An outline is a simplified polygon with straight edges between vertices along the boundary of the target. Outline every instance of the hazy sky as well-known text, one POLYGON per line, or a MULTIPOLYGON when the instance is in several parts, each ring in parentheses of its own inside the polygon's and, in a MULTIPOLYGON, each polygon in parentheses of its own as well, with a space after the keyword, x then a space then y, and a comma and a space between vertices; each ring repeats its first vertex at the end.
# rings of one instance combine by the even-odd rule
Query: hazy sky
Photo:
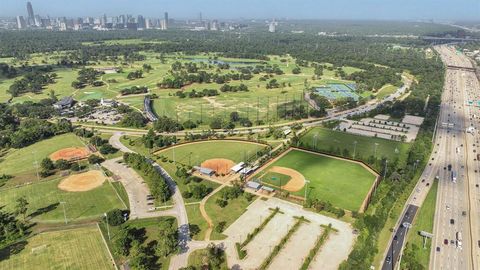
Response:
MULTIPOLYGON (((424 19, 447 20, 480 20, 480 0, 73 0, 31 0, 35 14, 57 16, 98 16, 104 13, 108 15, 130 14, 134 15, 139 14, 150 17, 160 17, 164 11, 168 11, 171 18, 197 18, 200 11, 204 18, 270 18, 315 19, 350 19, 411 20, 424 19)), ((18 0, 0 0, 0 16, 26 15, 26 1, 18 0)))

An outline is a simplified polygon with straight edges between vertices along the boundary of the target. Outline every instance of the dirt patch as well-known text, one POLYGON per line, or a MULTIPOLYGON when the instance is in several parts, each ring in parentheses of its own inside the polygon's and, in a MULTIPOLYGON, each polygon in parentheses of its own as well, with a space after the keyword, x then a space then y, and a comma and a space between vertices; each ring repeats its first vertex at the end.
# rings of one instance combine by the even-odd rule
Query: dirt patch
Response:
POLYGON ((50 159, 54 161, 56 161, 62 159, 69 161, 73 161, 87 158, 90 154, 90 152, 87 148, 83 147, 73 147, 71 148, 65 148, 57 151, 50 155, 50 159))
POLYGON ((84 173, 73 175, 65 179, 59 183, 58 188, 65 191, 73 192, 77 192, 88 191, 96 188, 102 185, 106 179, 102 172, 95 170, 93 171, 89 171, 84 173))
POLYGON ((208 168, 214 170, 218 174, 229 174, 231 169, 235 164, 232 160, 226 159, 218 158, 216 159, 210 159, 203 162, 202 161, 201 167, 208 168))
POLYGON ((291 178, 286 184, 282 186, 282 189, 291 192, 295 192, 299 191, 304 187, 305 183, 305 179, 303 175, 297 171, 289 168, 284 167, 274 166, 268 171, 270 172, 282 174, 290 176, 291 178))

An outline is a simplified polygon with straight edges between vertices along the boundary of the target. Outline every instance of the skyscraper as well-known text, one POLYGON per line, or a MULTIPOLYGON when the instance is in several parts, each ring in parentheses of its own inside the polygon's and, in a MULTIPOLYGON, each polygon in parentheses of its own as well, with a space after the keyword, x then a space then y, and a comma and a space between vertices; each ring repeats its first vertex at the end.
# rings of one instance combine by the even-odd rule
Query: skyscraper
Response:
POLYGON ((167 30, 168 28, 169 20, 169 16, 168 12, 165 12, 164 15, 164 27, 162 27, 163 30, 167 30))
POLYGON ((27 2, 27 6, 28 20, 28 24, 30 25, 34 25, 35 23, 35 18, 33 8, 31 2, 27 2))
POLYGON ((146 28, 146 24, 145 19, 142 15, 138 15, 137 20, 137 27, 140 29, 144 29, 146 28))
POLYGON ((20 29, 24 29, 26 28, 26 24, 25 20, 23 16, 17 16, 17 28, 20 29))

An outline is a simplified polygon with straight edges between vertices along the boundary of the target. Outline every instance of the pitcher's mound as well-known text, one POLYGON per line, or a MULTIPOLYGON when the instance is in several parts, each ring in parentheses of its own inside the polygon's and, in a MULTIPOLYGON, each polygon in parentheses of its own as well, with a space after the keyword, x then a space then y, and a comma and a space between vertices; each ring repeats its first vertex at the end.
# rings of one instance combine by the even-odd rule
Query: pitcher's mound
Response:
POLYGON ((82 159, 87 158, 90 154, 89 150, 84 147, 73 147, 71 148, 65 148, 57 151, 50 155, 50 159, 54 161, 56 161, 62 159, 69 161, 79 160, 82 159))
POLYGON ((88 191, 96 188, 102 185, 106 179, 102 172, 97 170, 92 170, 94 171, 89 171, 84 173, 73 175, 67 178, 60 182, 58 188, 65 191, 73 192, 77 192, 88 191))
POLYGON ((204 161, 201 165, 201 167, 208 168, 213 170, 218 174, 227 174, 231 171, 230 170, 235 164, 234 162, 228 159, 216 158, 218 159, 211 159, 204 161))

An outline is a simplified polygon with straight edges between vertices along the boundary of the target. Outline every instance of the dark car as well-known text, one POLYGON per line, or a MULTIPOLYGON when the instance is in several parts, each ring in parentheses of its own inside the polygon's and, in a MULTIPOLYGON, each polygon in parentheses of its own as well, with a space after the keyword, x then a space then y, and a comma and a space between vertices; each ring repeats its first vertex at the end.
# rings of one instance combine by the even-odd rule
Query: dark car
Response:
POLYGON ((398 239, 398 236, 396 234, 393 239, 396 240, 398 239))
POLYGON ((454 219, 450 219, 450 224, 454 225, 453 224, 455 223, 454 219))
POLYGON ((440 252, 440 247, 437 247, 436 250, 438 252, 440 252))
POLYGON ((387 256, 386 261, 389 265, 391 261, 391 257, 389 256, 387 256))
POLYGON ((449 242, 448 239, 444 239, 444 244, 447 245, 448 245, 449 242))

